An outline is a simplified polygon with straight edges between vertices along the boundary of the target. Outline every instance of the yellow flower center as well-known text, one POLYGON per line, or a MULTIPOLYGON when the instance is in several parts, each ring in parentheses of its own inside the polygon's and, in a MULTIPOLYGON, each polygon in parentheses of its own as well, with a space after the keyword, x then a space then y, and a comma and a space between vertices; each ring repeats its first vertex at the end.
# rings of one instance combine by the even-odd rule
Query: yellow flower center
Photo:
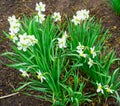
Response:
POLYGON ((102 89, 102 86, 100 85, 98 85, 98 89, 102 89))
POLYGON ((79 19, 77 18, 74 20, 77 22, 79 22, 79 19))
POLYGON ((93 54, 94 52, 92 49, 90 53, 93 54))
POLYGON ((85 55, 82 53, 78 54, 82 57, 85 55))
POLYGON ((37 78, 40 79, 41 77, 41 75, 37 75, 37 78))
POLYGON ((13 39, 14 37, 14 35, 12 35, 11 34, 10 39, 13 39))
POLYGON ((107 91, 109 94, 111 92, 110 88, 108 88, 107 91))

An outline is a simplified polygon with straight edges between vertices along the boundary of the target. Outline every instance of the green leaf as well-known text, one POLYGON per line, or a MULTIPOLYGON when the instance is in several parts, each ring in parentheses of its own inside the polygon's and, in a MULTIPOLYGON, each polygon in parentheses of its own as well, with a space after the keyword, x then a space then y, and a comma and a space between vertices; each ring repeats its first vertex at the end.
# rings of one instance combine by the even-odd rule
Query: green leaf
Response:
POLYGON ((21 90, 31 84, 32 84, 32 82, 28 82, 24 84, 15 90, 16 92, 21 90))

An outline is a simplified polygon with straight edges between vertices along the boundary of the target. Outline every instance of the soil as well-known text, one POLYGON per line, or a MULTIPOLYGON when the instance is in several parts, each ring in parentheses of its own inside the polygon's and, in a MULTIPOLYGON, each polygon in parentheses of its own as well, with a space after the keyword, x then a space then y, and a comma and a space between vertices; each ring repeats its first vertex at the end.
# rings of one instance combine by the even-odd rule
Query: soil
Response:
MULTIPOLYGON (((63 14, 68 14, 66 15, 72 16, 75 12, 76 11, 80 9, 89 9, 92 15, 90 16, 94 15, 98 19, 102 18, 102 23, 106 30, 108 28, 110 29, 110 33, 113 35, 108 44, 110 48, 111 48, 115 49, 116 53, 116 56, 120 58, 120 16, 115 15, 114 11, 111 8, 106 0, 42 0, 47 6, 47 12, 45 13, 52 13, 55 11, 59 11, 63 14)), ((36 2, 38 2, 41 0, 0 0, 0 53, 2 53, 5 51, 10 50, 10 44, 8 40, 4 35, 2 31, 3 30, 8 31, 9 25, 7 21, 8 16, 12 16, 14 14, 19 17, 20 17, 24 14, 30 15, 34 12, 36 12, 34 10, 36 2)), ((12 91, 19 86, 19 82, 24 81, 24 79, 18 74, 20 73, 15 70, 5 66, 4 64, 0 64, 0 96, 1 96, 7 95, 13 93, 12 91)), ((0 99, 0 106, 50 106, 52 105, 48 102, 43 101, 35 98, 26 96, 22 94, 17 94, 17 95, 3 99, 0 99)), ((109 99, 107 104, 106 106, 118 106, 113 99, 109 99)), ((86 105, 89 106, 105 106, 104 104, 104 103, 100 105, 91 103, 92 104, 86 105)), ((6 58, 0 57, 0 60, 5 63, 7 60, 6 58)))

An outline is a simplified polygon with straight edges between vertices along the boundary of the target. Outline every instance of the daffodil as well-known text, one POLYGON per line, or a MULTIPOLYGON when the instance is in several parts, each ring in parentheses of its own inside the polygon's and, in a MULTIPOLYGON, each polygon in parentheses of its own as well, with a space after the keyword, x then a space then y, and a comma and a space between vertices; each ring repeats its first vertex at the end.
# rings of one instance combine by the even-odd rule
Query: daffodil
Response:
POLYGON ((25 70, 21 69, 19 71, 23 74, 20 74, 24 77, 29 77, 29 75, 25 70))
POLYGON ((14 15, 10 17, 8 17, 8 19, 10 26, 9 30, 11 34, 12 33, 13 34, 14 33, 15 34, 19 32, 20 28, 20 26, 19 19, 16 19, 15 15, 14 15))
POLYGON ((18 42, 18 38, 17 35, 11 32, 9 33, 10 35, 10 39, 15 43, 17 40, 18 42))
POLYGON ((19 32, 20 28, 20 24, 18 23, 13 23, 12 25, 11 23, 9 30, 11 33, 15 33, 15 34, 19 32))
POLYGON ((80 57, 82 57, 86 58, 87 56, 87 54, 83 54, 85 53, 81 50, 77 50, 78 54, 79 52, 80 57))
POLYGON ((85 46, 81 45, 80 41, 78 47, 77 45, 77 50, 81 51, 85 48, 83 47, 85 46))
POLYGON ((71 21, 76 25, 80 24, 80 18, 79 17, 74 15, 72 20, 71 21))
POLYGON ((39 12, 38 15, 35 16, 35 20, 40 23, 42 24, 43 23, 45 19, 45 15, 39 12))
POLYGON ((39 12, 44 12, 45 10, 46 5, 41 2, 37 3, 36 4, 35 10, 39 12))
POLYGON ((38 41, 35 37, 34 35, 29 35, 29 40, 30 46, 34 46, 34 43, 35 45, 38 41))
POLYGON ((38 71, 37 74, 37 78, 41 80, 42 83, 45 79, 46 79, 40 71, 38 71))
POLYGON ((19 35, 19 41, 17 43, 18 48, 17 46, 18 50, 23 50, 25 52, 26 51, 28 47, 33 46, 35 45, 33 44, 35 44, 39 41, 33 36, 35 35, 27 35, 25 32, 23 35, 19 35))
POLYGON ((107 85, 105 88, 108 93, 113 93, 114 90, 113 90, 107 85))
POLYGON ((76 13, 78 18, 83 21, 84 20, 88 19, 89 17, 89 9, 88 12, 85 8, 84 10, 77 11, 76 13))
POLYGON ((55 22, 60 21, 61 21, 61 17, 60 12, 54 12, 52 18, 53 18, 55 22))
POLYGON ((85 10, 80 10, 75 13, 77 14, 73 16, 72 22, 76 25, 80 24, 81 22, 89 18, 89 9, 88 11, 84 9, 85 10))
POLYGON ((96 56, 95 47, 91 47, 93 48, 90 48, 90 53, 92 54, 93 58, 96 56))
POLYGON ((64 38, 60 38, 56 39, 58 40, 58 44, 59 48, 66 48, 66 38, 62 37, 64 38))
POLYGON ((17 23, 18 22, 18 18, 17 20, 15 15, 12 16, 10 16, 8 17, 8 21, 10 24, 17 23))
POLYGON ((91 68, 94 63, 92 59, 90 57, 88 62, 89 68, 91 68))
POLYGON ((28 46, 27 46, 26 42, 18 42, 17 44, 18 48, 17 46, 18 50, 23 50, 24 52, 27 51, 28 46))
POLYGON ((102 92, 100 93, 104 94, 102 85, 100 84, 102 83, 97 83, 97 93, 102 92))
POLYGON ((57 41, 58 39, 58 44, 59 48, 66 48, 67 47, 66 44, 66 40, 68 37, 68 35, 66 31, 65 31, 63 35, 62 34, 62 38, 58 38, 57 41))
POLYGON ((17 44, 18 48, 17 46, 18 50, 21 50, 26 51, 29 46, 30 43, 28 42, 30 42, 26 33, 22 34, 24 35, 19 35, 19 40, 17 44))

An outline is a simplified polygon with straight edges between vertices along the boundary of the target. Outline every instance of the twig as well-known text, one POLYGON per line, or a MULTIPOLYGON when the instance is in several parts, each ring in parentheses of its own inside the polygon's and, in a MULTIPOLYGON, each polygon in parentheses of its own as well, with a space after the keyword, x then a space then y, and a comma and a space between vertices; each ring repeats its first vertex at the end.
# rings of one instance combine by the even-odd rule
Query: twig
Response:
POLYGON ((5 96, 1 96, 0 99, 8 98, 9 97, 19 94, 19 92, 15 92, 17 93, 13 93, 5 96))

